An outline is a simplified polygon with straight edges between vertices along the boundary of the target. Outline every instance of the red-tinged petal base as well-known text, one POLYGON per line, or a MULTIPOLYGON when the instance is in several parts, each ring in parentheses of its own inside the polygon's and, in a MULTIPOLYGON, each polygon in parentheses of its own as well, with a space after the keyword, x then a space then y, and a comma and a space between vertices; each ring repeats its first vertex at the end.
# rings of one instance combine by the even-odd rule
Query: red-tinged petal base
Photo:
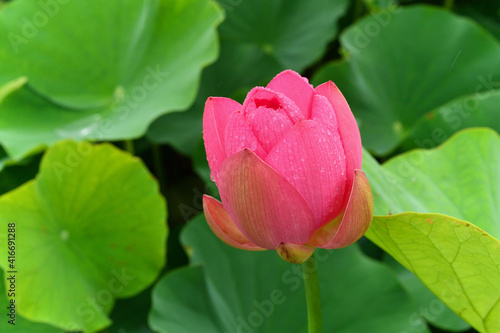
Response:
POLYGON ((204 195, 203 198, 203 205, 205 216, 209 226, 216 236, 228 245, 245 250, 255 251, 266 250, 254 244, 247 239, 236 226, 225 209, 222 203, 210 196, 204 195))
POLYGON ((294 244, 286 243, 282 243, 277 246, 276 250, 282 259, 288 262, 295 264, 301 264, 310 258, 315 249, 316 248, 303 245, 294 244))
POLYGON ((317 231, 308 243, 311 246, 332 249, 345 247, 357 241, 369 228, 373 215, 374 208, 372 192, 368 181, 365 174, 360 170, 355 170, 354 180, 350 197, 345 211, 343 216, 337 218, 317 231))

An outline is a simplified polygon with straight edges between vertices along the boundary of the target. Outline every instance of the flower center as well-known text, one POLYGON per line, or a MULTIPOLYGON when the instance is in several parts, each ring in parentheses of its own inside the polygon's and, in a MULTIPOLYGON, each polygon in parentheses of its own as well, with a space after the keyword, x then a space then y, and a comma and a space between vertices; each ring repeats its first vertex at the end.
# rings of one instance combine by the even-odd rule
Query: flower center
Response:
POLYGON ((271 99, 255 99, 254 101, 257 109, 258 108, 262 106, 263 106, 267 108, 277 110, 281 108, 281 105, 279 101, 274 97, 271 99))

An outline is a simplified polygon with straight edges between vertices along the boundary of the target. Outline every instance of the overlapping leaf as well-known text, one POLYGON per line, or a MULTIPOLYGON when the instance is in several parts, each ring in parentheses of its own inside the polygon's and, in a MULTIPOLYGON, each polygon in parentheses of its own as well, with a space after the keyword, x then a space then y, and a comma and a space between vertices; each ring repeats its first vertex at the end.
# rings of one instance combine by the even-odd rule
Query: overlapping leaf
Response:
POLYGON ((202 128, 201 120, 205 101, 209 96, 221 96, 232 97, 241 101, 253 85, 266 85, 272 77, 281 71, 288 68, 300 71, 320 58, 324 53, 328 43, 337 35, 337 22, 347 9, 348 0, 313 0, 305 2, 300 0, 268 0, 234 1, 220 0, 219 2, 226 11, 227 18, 219 28, 221 39, 221 53, 218 61, 204 71, 199 95, 193 107, 183 114, 172 113, 161 117, 153 123, 148 132, 148 138, 157 143, 168 143, 185 154, 192 155, 202 128), (239 93, 241 89, 245 90, 243 94, 239 93))
POLYGON ((367 236, 411 271, 447 305, 480 332, 497 332, 500 328, 500 221, 500 152, 500 139, 497 133, 484 129, 471 129, 460 132, 437 150, 418 150, 407 153, 390 160, 382 168, 366 153, 363 167, 370 181, 375 197, 376 214, 394 214, 406 211, 417 212, 375 217, 367 236), (425 212, 435 212, 451 215, 429 214, 425 212))
POLYGON ((316 74, 313 83, 318 83, 331 80, 337 84, 349 102, 352 109, 358 119, 365 147, 378 155, 386 155, 399 146, 411 131, 416 121, 429 112, 457 98, 497 88, 500 81, 500 43, 482 27, 470 20, 439 8, 419 5, 387 10, 368 16, 351 26, 341 35, 340 40, 346 54, 345 60, 328 64, 316 74))
POLYGON ((54 1, 40 2, 16 1, 4 6, 0 12, 0 30, 8 32, 0 36, 0 85, 25 75, 28 83, 8 95, 0 106, 0 140, 10 155, 19 158, 35 148, 65 138, 85 138, 99 140, 113 140, 138 137, 143 134, 151 121, 162 114, 187 108, 196 95, 201 68, 216 59, 217 47, 215 27, 222 19, 222 11, 210 0, 181 1, 151 0, 140 1, 126 0, 112 0, 100 3, 75 0, 66 2, 54 1))
MULTIPOLYGON (((150 317, 151 328, 161 332, 246 332, 305 332, 307 328, 306 307, 301 266, 287 263, 280 259, 274 251, 250 252, 232 248, 220 241, 209 229, 204 218, 200 216, 188 225, 183 234, 184 243, 192 254, 191 260, 192 266, 167 274, 156 286, 153 293, 153 307, 150 317)), ((409 319, 415 315, 415 311, 408 297, 387 267, 364 256, 356 246, 333 251, 317 250, 316 256, 318 264, 325 332, 382 332, 429 332, 425 327, 412 325, 409 319), (360 308, 363 316, 360 321, 360 308), (371 299, 377 302, 366 302, 371 299)))
MULTIPOLYGON (((414 125, 402 145, 403 149, 416 148, 432 148, 442 143, 453 134, 461 129, 472 127, 491 127, 500 133, 500 89, 481 93, 477 93, 470 96, 462 97, 452 101, 432 111, 421 117, 414 125)), ((489 82, 490 88, 500 88, 500 82, 489 82)))

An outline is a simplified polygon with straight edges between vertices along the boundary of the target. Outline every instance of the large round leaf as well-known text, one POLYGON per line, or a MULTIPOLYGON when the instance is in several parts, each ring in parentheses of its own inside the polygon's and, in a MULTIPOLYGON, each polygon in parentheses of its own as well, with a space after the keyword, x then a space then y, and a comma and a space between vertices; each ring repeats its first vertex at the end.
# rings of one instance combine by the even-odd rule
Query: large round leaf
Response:
POLYGON ((226 40, 235 40, 254 45, 276 59, 287 68, 291 68, 300 71, 316 60, 324 53, 327 44, 337 33, 337 21, 344 13, 349 2, 345 0, 315 0, 306 2, 298 0, 254 0, 252 1, 241 1, 231 9, 227 8, 230 12, 225 23, 220 28, 221 37, 226 40))
POLYGON ((470 329, 470 325, 457 315, 438 298, 420 281, 416 275, 407 269, 388 254, 384 254, 384 261, 393 269, 401 283, 411 296, 418 308, 417 313, 434 326, 444 330, 455 332, 461 332, 470 329))
POLYGON ((0 171, 0 195, 8 192, 20 186, 28 181, 34 179, 38 171, 38 168, 41 157, 40 153, 39 155, 30 156, 23 160, 15 163, 10 160, 6 163, 5 167, 0 171))
POLYGON ((432 291, 453 310, 480 332, 498 332, 500 328, 500 277, 500 211, 500 138, 496 132, 484 129, 471 129, 462 131, 436 150, 416 150, 387 161, 382 169, 369 155, 365 155, 363 168, 368 177, 374 193, 376 214, 388 214, 392 216, 376 216, 366 236, 380 246, 411 271, 432 291), (437 214, 421 214, 429 212, 447 214, 454 217, 437 214), (416 213, 400 213, 408 210, 416 213))
POLYGON ((0 246, 7 248, 7 233, 9 223, 15 223, 15 263, 7 262, 7 251, 3 252, 0 264, 4 272, 17 271, 16 288, 16 303, 19 314, 31 320, 50 324, 67 330, 93 332, 110 325, 108 314, 113 306, 114 299, 132 296, 142 290, 154 281, 164 263, 166 234, 166 212, 165 203, 158 190, 158 186, 142 163, 137 159, 107 144, 93 146, 88 143, 78 143, 63 141, 50 148, 43 158, 37 178, 0 197, 0 246))
POLYGON ((256 85, 266 85, 269 80, 281 71, 288 68, 301 71, 322 56, 328 44, 337 34, 337 22, 347 9, 348 1, 344 0, 270 0, 230 1, 220 0, 221 5, 225 8, 227 17, 219 29, 221 37, 221 54, 218 61, 204 71, 199 95, 195 104, 185 113, 164 115, 152 124, 148 132, 148 138, 154 142, 170 144, 185 154, 192 154, 201 132, 202 114, 205 101, 210 96, 231 96, 243 88, 247 90, 256 85))
MULTIPOLYGON (((166 275, 156 286, 153 293, 153 307, 150 317, 151 327, 157 331, 166 332, 303 332, 307 330, 306 304, 301 266, 284 262, 274 251, 250 252, 231 248, 213 235, 203 217, 198 217, 187 226, 183 234, 184 243, 192 254, 191 263, 195 266, 181 269, 166 275)), ((364 256, 356 245, 347 248, 333 251, 317 250, 316 255, 318 266, 322 301, 323 323, 324 332, 352 333, 365 332, 429 332, 426 328, 412 325, 408 319, 415 311, 408 297, 387 267, 364 256)))
POLYGON ((3 131, 12 128, 23 133, 31 148, 66 137, 111 140, 137 137, 143 134, 151 121, 160 115, 175 110, 183 110, 191 104, 196 94, 201 68, 214 60, 217 54, 217 44, 215 26, 222 20, 222 11, 210 0, 185 1, 181 0, 110 0, 103 3, 76 0, 72 1, 15 1, 0 10, 0 30, 9 32, 0 36, 0 84, 26 75, 29 85, 13 95, 10 102, 0 105, 0 118, 15 113, 2 122, 0 129, 0 140, 13 155, 21 155, 29 149, 25 147, 18 148, 15 140, 4 135, 3 131), (48 129, 36 131, 36 117, 44 117, 48 129), (18 109, 21 104, 23 112, 17 115, 18 109))
MULTIPOLYGON (((442 143, 458 130, 471 127, 491 127, 500 133, 500 90, 498 89, 482 93, 477 93, 471 96, 462 97, 452 101, 426 114, 415 124, 402 145, 403 149, 416 148, 432 148, 442 143)), ((495 84, 500 88, 500 83, 495 84)))
MULTIPOLYGON (((45 324, 35 323, 29 321, 19 315, 15 309, 16 304, 15 302, 15 298, 8 298, 6 292, 5 285, 0 282, 0 306, 5 315, 0 322, 0 331, 8 333, 15 332, 44 333, 63 333, 66 331, 45 324), (13 307, 11 300, 14 299, 14 305, 13 307)), ((9 273, 5 276, 1 270, 0 273, 0 278, 3 280, 9 277, 9 273)))
POLYGON ((428 6, 410 6, 390 11, 386 10, 363 19, 348 28, 341 36, 341 43, 347 54, 345 60, 328 64, 318 72, 313 80, 315 84, 329 80, 333 80, 343 92, 359 122, 364 144, 370 150, 379 155, 388 154, 404 140, 419 118, 438 107, 456 98, 496 88, 500 79, 500 43, 481 27, 470 20, 444 10, 428 6))

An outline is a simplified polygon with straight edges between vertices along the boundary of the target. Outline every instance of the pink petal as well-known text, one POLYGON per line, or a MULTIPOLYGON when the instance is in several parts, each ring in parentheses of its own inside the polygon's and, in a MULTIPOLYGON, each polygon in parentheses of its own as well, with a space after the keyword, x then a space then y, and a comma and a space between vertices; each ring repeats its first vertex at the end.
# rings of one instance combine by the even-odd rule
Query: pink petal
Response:
POLYGON ((304 118, 303 114, 292 100, 283 94, 263 87, 254 87, 247 95, 243 104, 243 113, 246 117, 259 107, 263 106, 270 109, 273 109, 277 112, 288 116, 294 124, 304 118))
POLYGON ((308 245, 330 249, 341 248, 352 244, 362 237, 369 227, 372 219, 374 210, 373 195, 368 181, 364 173, 360 170, 355 170, 354 181, 347 207, 340 224, 334 220, 330 224, 319 230, 314 235, 308 245))
POLYGON ((260 157, 264 158, 268 153, 263 149, 243 115, 238 112, 231 114, 227 123, 225 134, 225 152, 228 157, 246 148, 247 148, 253 151, 260 157))
POLYGON ((255 245, 246 238, 236 226, 225 209, 222 203, 210 196, 204 195, 203 198, 203 207, 206 219, 209 226, 216 236, 228 245, 241 249, 255 251, 266 250, 255 245))
POLYGON ((326 97, 322 95, 316 94, 313 98, 312 108, 311 115, 311 119, 316 121, 322 124, 328 128, 333 131, 338 131, 338 126, 337 119, 335 113, 331 104, 326 97))
POLYGON ((221 165, 226 156, 225 151, 224 135, 227 122, 230 115, 234 112, 242 109, 242 106, 234 100, 228 98, 214 97, 209 97, 206 102, 203 117, 203 137, 209 166, 216 180, 217 180, 217 175, 221 165))
POLYGON ((245 236, 255 244, 266 249, 274 249, 281 243, 303 244, 309 240, 314 224, 312 212, 302 196, 279 174, 249 149, 245 149, 227 158, 221 168, 219 186, 219 191, 225 207, 235 223, 245 236))
POLYGON ((314 93, 313 86, 309 84, 307 79, 303 77, 299 74, 291 70, 285 70, 272 79, 270 83, 266 86, 271 90, 282 93, 292 100, 299 108, 306 119, 310 119, 310 112, 312 100, 314 93))
POLYGON ((315 228, 319 228, 339 214, 342 210, 342 204, 345 194, 346 171, 345 166, 345 156, 339 134, 312 120, 305 120, 296 124, 274 148, 267 156, 266 162, 288 180, 302 195, 310 206, 315 218, 315 228))
POLYGON ((247 120, 254 133, 264 150, 268 152, 275 146, 277 142, 281 140, 283 136, 293 125, 289 118, 285 115, 274 110, 261 106, 247 116, 247 120))
MULTIPOLYGON (((325 96, 329 101, 334 109, 339 127, 339 131, 346 155, 347 185, 347 189, 351 188, 354 177, 352 171, 355 169, 361 169, 362 163, 362 147, 360 133, 355 119, 351 111, 347 102, 341 92, 333 82, 329 81, 315 88, 316 93, 325 96)), ((344 199, 344 206, 346 205, 349 197, 349 192, 346 192, 346 196, 344 199)))

